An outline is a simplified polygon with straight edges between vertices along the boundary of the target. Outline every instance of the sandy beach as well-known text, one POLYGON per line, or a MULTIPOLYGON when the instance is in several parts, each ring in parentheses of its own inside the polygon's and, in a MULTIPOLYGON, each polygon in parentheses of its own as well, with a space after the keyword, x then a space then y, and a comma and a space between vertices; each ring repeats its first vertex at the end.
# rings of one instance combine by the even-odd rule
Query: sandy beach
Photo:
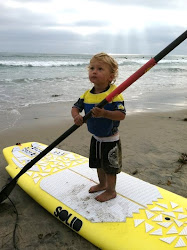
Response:
MULTIPOLYGON (((187 168, 185 164, 180 168, 181 163, 178 161, 182 153, 187 153, 187 110, 155 113, 145 113, 127 114, 126 119, 120 124, 120 134, 122 143, 123 155, 123 171, 136 177, 173 192, 182 196, 187 197, 187 168)), ((16 241, 19 249, 59 249, 64 250, 93 249, 97 248, 57 220, 33 200, 16 185, 10 196, 18 211, 19 219, 16 235, 16 241)), ((7 164, 2 153, 2 149, 15 144, 18 142, 22 143, 32 141, 41 142, 48 145, 52 142, 74 124, 70 114, 71 107, 71 103, 64 104, 54 103, 46 105, 36 105, 19 110, 21 117, 13 128, 8 128, 0 132, 0 188, 5 185, 9 176, 5 169, 7 164)), ((0 249, 13 249, 13 232, 16 219, 16 215, 14 209, 9 200, 5 200, 0 206, 0 249)), ((62 142, 58 147, 88 157, 89 149, 90 136, 85 124, 62 142)))

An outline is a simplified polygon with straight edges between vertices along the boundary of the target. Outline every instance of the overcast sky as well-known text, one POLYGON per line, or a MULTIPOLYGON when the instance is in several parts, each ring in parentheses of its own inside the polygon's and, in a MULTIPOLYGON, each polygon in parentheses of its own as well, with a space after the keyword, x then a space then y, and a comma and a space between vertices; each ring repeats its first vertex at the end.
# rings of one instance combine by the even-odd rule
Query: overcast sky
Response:
MULTIPOLYGON (((136 54, 154 54, 159 52, 187 29, 187 0, 0 0, 0 52, 29 52, 52 53, 95 53, 103 51, 109 53, 136 54)), ((186 40, 174 50, 172 54, 187 54, 187 40, 186 40)))

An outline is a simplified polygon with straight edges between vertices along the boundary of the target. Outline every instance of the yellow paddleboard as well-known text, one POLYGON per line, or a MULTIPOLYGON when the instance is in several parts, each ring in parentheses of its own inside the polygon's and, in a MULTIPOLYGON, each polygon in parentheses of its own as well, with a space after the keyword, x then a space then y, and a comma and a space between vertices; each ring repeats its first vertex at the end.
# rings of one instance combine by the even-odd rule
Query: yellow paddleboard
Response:
MULTIPOLYGON (((83 237, 101 249, 112 250, 121 250, 126 249, 135 250, 139 249, 150 250, 163 250, 179 248, 183 249, 187 249, 187 199, 124 173, 120 173, 117 177, 117 183, 116 190, 118 194, 116 198, 103 203, 96 201, 95 198, 99 193, 92 194, 88 193, 89 187, 98 182, 96 171, 88 168, 88 159, 80 155, 55 148, 44 157, 19 178, 18 185, 36 201, 54 216, 83 237)), ((17 146, 12 146, 4 149, 3 152, 8 164, 6 168, 11 177, 15 177, 23 167, 47 146, 38 142, 33 142, 17 146)))

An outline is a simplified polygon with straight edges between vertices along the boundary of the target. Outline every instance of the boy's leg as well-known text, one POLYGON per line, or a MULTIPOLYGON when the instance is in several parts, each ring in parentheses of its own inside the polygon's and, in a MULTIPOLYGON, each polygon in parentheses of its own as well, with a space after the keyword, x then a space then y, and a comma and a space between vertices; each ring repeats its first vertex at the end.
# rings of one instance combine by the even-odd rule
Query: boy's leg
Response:
POLYGON ((104 202, 109 200, 115 198, 117 194, 115 189, 116 185, 116 175, 112 174, 106 174, 106 180, 107 186, 106 191, 101 194, 98 196, 96 198, 97 201, 104 202))
POLYGON ((106 175, 103 169, 102 168, 98 168, 97 170, 99 182, 99 184, 93 186, 89 189, 89 193, 92 193, 100 191, 106 190, 107 184, 106 186, 107 182, 106 175))

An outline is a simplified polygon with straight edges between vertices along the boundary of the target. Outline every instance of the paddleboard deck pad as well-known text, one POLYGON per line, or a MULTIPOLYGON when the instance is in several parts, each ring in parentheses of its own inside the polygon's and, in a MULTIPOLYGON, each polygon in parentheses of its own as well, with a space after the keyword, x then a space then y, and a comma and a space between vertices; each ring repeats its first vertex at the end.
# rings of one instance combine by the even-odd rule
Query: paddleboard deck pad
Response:
MULTIPOLYGON (((88 190, 92 186, 99 182, 98 181, 96 170, 88 168, 88 158, 82 156, 77 154, 56 148, 55 148, 44 157, 19 178, 18 185, 36 201, 47 210, 55 217, 93 244, 101 249, 114 250, 132 249, 157 250, 161 249, 165 250, 179 248, 183 249, 187 247, 187 199, 124 173, 118 174, 116 187, 117 197, 109 201, 101 203, 94 199, 101 192, 89 194, 88 190)), ((23 167, 43 150, 48 146, 35 142, 31 142, 4 148, 3 153, 8 163, 6 169, 12 178, 16 176, 23 167)))

